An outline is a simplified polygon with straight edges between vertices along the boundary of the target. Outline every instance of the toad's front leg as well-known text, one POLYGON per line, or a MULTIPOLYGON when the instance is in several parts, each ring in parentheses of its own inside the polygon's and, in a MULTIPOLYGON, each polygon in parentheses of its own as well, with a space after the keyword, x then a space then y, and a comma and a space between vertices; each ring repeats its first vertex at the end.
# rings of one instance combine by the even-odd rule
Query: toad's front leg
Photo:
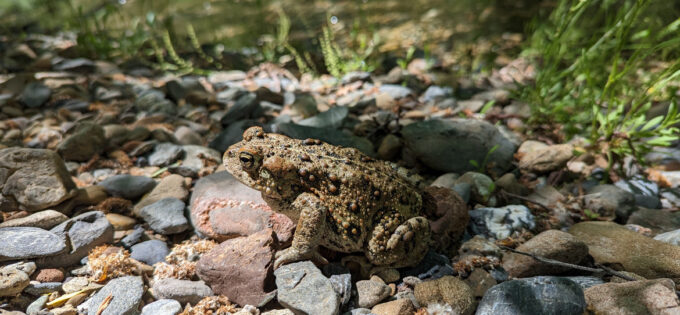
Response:
POLYGON ((322 205, 318 197, 309 193, 303 193, 296 198, 291 207, 300 211, 297 226, 291 247, 285 249, 276 253, 274 265, 275 269, 284 264, 297 261, 310 259, 322 264, 328 264, 327 260, 319 254, 317 250, 323 234, 326 228, 326 218, 327 208, 322 205))

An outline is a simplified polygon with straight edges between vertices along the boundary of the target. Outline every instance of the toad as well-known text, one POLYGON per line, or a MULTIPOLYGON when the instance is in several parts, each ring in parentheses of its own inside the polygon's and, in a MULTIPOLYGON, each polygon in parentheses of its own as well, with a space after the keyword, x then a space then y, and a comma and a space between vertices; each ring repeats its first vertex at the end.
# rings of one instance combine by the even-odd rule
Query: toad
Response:
POLYGON ((424 202, 416 182, 397 165, 374 159, 355 149, 334 146, 315 139, 297 140, 279 134, 265 133, 261 127, 251 127, 244 132, 242 141, 230 146, 224 155, 224 162, 227 170, 243 183, 261 192, 263 198, 271 208, 290 217, 297 225, 291 246, 278 252, 275 257, 274 268, 290 262, 310 259, 323 264, 328 262, 318 251, 319 246, 343 253, 362 252, 371 264, 388 268, 396 268, 415 265, 423 258, 429 248, 430 232, 429 221, 420 213, 424 202))

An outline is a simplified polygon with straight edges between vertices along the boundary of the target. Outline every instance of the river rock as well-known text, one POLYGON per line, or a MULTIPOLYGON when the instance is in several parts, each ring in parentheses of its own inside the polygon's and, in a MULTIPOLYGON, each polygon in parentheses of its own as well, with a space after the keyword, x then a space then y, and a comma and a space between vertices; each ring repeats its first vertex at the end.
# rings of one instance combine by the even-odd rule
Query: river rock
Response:
POLYGON ((162 241, 158 240, 148 240, 131 246, 131 250, 130 257, 137 260, 147 264, 152 265, 159 262, 164 262, 166 257, 170 252, 166 243, 162 241))
POLYGON ((12 148, 0 149, 0 183, 3 183, 0 199, 0 211, 13 211, 18 208, 23 210, 34 211, 45 209, 59 204, 77 194, 76 186, 67 170, 61 157, 53 151, 40 149, 12 148))
POLYGON ((361 308, 370 308, 377 304, 386 298, 391 294, 391 288, 384 283, 370 280, 361 280, 356 282, 357 297, 357 306, 361 308))
POLYGON ((169 198, 165 198, 148 205, 141 209, 140 215, 149 225, 152 229, 158 233, 165 235, 180 233, 188 229, 188 222, 184 214, 185 206, 184 202, 176 198, 171 197, 169 198))
POLYGON ((87 122, 81 123, 75 127, 73 132, 62 141, 57 148, 57 152, 67 161, 73 161, 84 162, 90 160, 94 155, 102 152, 106 147, 106 140, 103 128, 99 125, 94 123, 87 122))
POLYGON ((134 206, 133 211, 134 214, 139 216, 142 208, 155 202, 165 198, 173 197, 183 201, 187 199, 189 193, 183 176, 173 174, 163 178, 148 194, 147 194, 134 206))
POLYGON ((202 255, 196 267, 196 272, 200 278, 208 284, 216 294, 227 296, 230 300, 242 305, 259 305, 267 302, 273 295, 274 285, 272 277, 274 250, 274 240, 271 230, 265 230, 246 237, 241 237, 228 240, 217 246, 209 252, 202 255))
POLYGON ((135 200, 137 199, 152 189, 156 186, 156 181, 150 177, 142 176, 135 176, 127 174, 122 174, 120 175, 115 175, 107 178, 98 184, 103 187, 109 195, 124 198, 130 200, 135 200))
POLYGON ((669 279, 657 279, 653 280, 636 281, 621 283, 607 283, 591 287, 585 290, 585 296, 589 310, 597 314, 619 314, 623 315, 646 314, 680 314, 680 302, 675 290, 675 283, 669 279))
POLYGON ((9 266, 4 267, 0 268, 0 297, 7 297, 16 295, 23 291, 30 283, 29 275, 23 271, 13 267, 9 266))
POLYGON ((605 185, 599 185, 587 190, 587 195, 584 196, 584 207, 598 214, 603 217, 616 217, 618 222, 625 222, 628 218, 637 208, 635 205, 635 199, 633 194, 616 186, 607 184, 605 185))
MULTIPOLYGON (((588 254, 588 247, 584 243, 568 233, 557 230, 548 230, 533 237, 533 238, 517 247, 518 251, 529 253, 542 257, 572 264, 578 264, 586 258, 588 254)), ((507 253, 503 258, 503 267, 512 277, 519 278, 530 277, 540 275, 551 275, 556 274, 570 270, 570 268, 542 263, 529 256, 513 253, 507 253)))
POLYGON ((651 229, 653 233, 664 233, 680 229, 680 212, 655 209, 638 208, 638 210, 632 213, 626 222, 628 224, 633 224, 645 227, 651 229))
POLYGON ((513 280, 501 283, 489 289, 480 302, 475 315, 516 314, 565 314, 582 315, 586 309, 586 303, 583 291, 579 285, 569 279, 557 277, 536 277, 513 280))
POLYGON ((53 210, 44 210, 30 215, 22 218, 14 219, 10 220, 0 223, 0 229, 6 227, 33 227, 43 229, 49 229, 69 219, 67 216, 57 211, 53 210))
POLYGON ((52 93, 51 89, 44 84, 40 82, 32 82, 27 84, 22 93, 20 99, 24 105, 29 108, 36 108, 41 107, 44 103, 48 101, 52 93))
POLYGON ((421 282, 415 285, 414 294, 417 301, 421 306, 426 306, 432 304, 447 304, 452 306, 454 313, 459 314, 471 314, 474 310, 474 298, 473 293, 469 286, 463 281, 457 278, 450 276, 445 276, 438 279, 421 282))
POLYGON ((8 227, 4 228, 0 228, 0 238, 3 244, 0 248, 0 261, 17 260, 50 256, 56 255, 65 252, 67 249, 64 240, 58 235, 52 232, 38 228, 28 227, 8 227))
POLYGON ((170 165, 182 156, 183 150, 182 146, 167 142, 163 142, 156 145, 153 152, 149 155, 148 160, 150 165, 155 166, 159 166, 161 167, 170 165))
POLYGON ((112 225, 107 220, 104 213, 99 211, 90 211, 74 217, 54 227, 49 231, 62 237, 69 246, 70 251, 59 255, 39 259, 35 262, 41 267, 64 267, 76 264, 91 251, 94 247, 112 242, 114 229, 112 225))
POLYGON ((274 273, 276 278, 277 296, 279 303, 287 308, 292 310, 297 313, 312 314, 325 314, 334 315, 339 313, 339 308, 340 304, 339 297, 333 288, 328 278, 324 277, 320 270, 311 261, 302 261, 280 266, 274 273))
POLYGON ((371 313, 378 315, 409 315, 414 314, 415 310, 414 306, 410 299, 405 298, 379 304, 375 306, 371 309, 371 313))
POLYGON ((177 301, 168 299, 161 299, 148 304, 143 307, 141 315, 175 315, 181 312, 182 310, 181 304, 177 301))
POLYGON ((480 164, 486 161, 487 165, 481 166, 500 173, 512 167, 513 155, 518 146, 504 135, 494 126, 488 122, 468 119, 437 120, 433 119, 409 124, 401 130, 406 145, 415 155, 417 159, 421 161, 427 166, 438 171, 461 173, 478 169, 469 162, 473 160, 480 164), (495 146, 496 149, 490 152, 495 146))
POLYGON ((480 208, 470 211, 470 223, 468 228, 472 235, 482 235, 489 238, 496 239, 501 239, 509 237, 515 232, 521 231, 523 229, 531 230, 535 228, 535 219, 527 207, 520 205, 510 205, 500 208, 480 208))
POLYGON ((519 165, 520 169, 530 172, 543 173, 558 170, 564 167, 569 160, 573 157, 573 153, 574 147, 570 144, 559 144, 557 145, 552 145, 527 152, 520 157, 519 165))
POLYGON ((139 307, 142 301, 142 296, 144 292, 144 284, 141 277, 133 276, 127 276, 118 278, 111 280, 91 298, 86 303, 88 315, 130 315, 139 314, 139 307), (98 313, 98 308, 108 296, 112 296, 110 302, 102 313, 98 313))
POLYGON ((626 271, 632 272, 648 279, 663 278, 670 278, 676 281, 680 281, 680 266, 677 262, 680 258, 680 248, 669 244, 646 237, 617 224, 609 222, 597 222, 593 221, 578 223, 570 228, 568 232, 588 245, 590 255, 594 258, 595 262, 600 264, 620 266, 626 271))
POLYGON ((198 281, 182 280, 169 278, 154 281, 153 286, 153 294, 156 299, 168 299, 175 300, 183 304, 189 303, 195 305, 202 299, 205 297, 212 296, 214 292, 202 281, 198 281))

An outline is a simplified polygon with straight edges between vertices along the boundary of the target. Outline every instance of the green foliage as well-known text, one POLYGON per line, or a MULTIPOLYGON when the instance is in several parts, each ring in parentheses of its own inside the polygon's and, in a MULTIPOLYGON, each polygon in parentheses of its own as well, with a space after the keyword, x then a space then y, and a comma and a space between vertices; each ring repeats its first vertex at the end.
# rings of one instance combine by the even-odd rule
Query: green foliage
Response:
POLYGON ((401 59, 401 58, 397 60, 397 63, 402 70, 406 70, 408 65, 411 61, 416 50, 414 46, 410 46, 407 51, 406 54, 405 58, 401 59))
POLYGON ((350 34, 348 43, 340 43, 336 38, 331 24, 323 27, 321 36, 318 39, 326 68, 329 73, 334 76, 339 77, 351 71, 370 71, 374 70, 376 66, 372 59, 375 47, 379 45, 379 36, 375 33, 366 32, 361 30, 357 23, 350 34))
POLYGON ((522 91, 522 97, 531 104, 534 122, 549 122, 562 124, 568 135, 582 134, 609 155, 610 165, 626 154, 632 154, 639 160, 656 145, 667 145, 678 138, 678 130, 672 126, 680 121, 680 117, 674 102, 665 116, 649 119, 645 115, 650 107, 657 102, 671 102, 675 95, 680 66, 677 53, 680 42, 677 32, 680 25, 675 6, 670 2, 643 0, 561 0, 547 22, 534 24, 530 46, 525 53, 538 61, 535 85, 526 87, 522 91), (649 67, 656 62, 666 62, 665 69, 660 70, 649 67))
MULTIPOLYGON (((488 161, 492 153, 493 154, 499 147, 498 143, 489 150, 485 156, 483 161, 480 164, 478 161, 474 160, 470 160, 469 163, 473 166, 477 168, 477 172, 480 173, 486 173, 488 161)), ((490 190, 493 191, 493 189, 490 190)))

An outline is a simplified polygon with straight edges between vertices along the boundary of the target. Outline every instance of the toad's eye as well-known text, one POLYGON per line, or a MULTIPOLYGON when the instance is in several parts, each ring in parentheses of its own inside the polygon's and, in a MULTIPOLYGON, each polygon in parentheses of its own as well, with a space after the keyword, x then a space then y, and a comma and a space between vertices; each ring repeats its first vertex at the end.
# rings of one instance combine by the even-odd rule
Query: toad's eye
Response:
POLYGON ((239 159, 244 167, 249 169, 253 167, 254 163, 255 160, 253 155, 251 153, 247 152, 241 152, 239 155, 239 159))

